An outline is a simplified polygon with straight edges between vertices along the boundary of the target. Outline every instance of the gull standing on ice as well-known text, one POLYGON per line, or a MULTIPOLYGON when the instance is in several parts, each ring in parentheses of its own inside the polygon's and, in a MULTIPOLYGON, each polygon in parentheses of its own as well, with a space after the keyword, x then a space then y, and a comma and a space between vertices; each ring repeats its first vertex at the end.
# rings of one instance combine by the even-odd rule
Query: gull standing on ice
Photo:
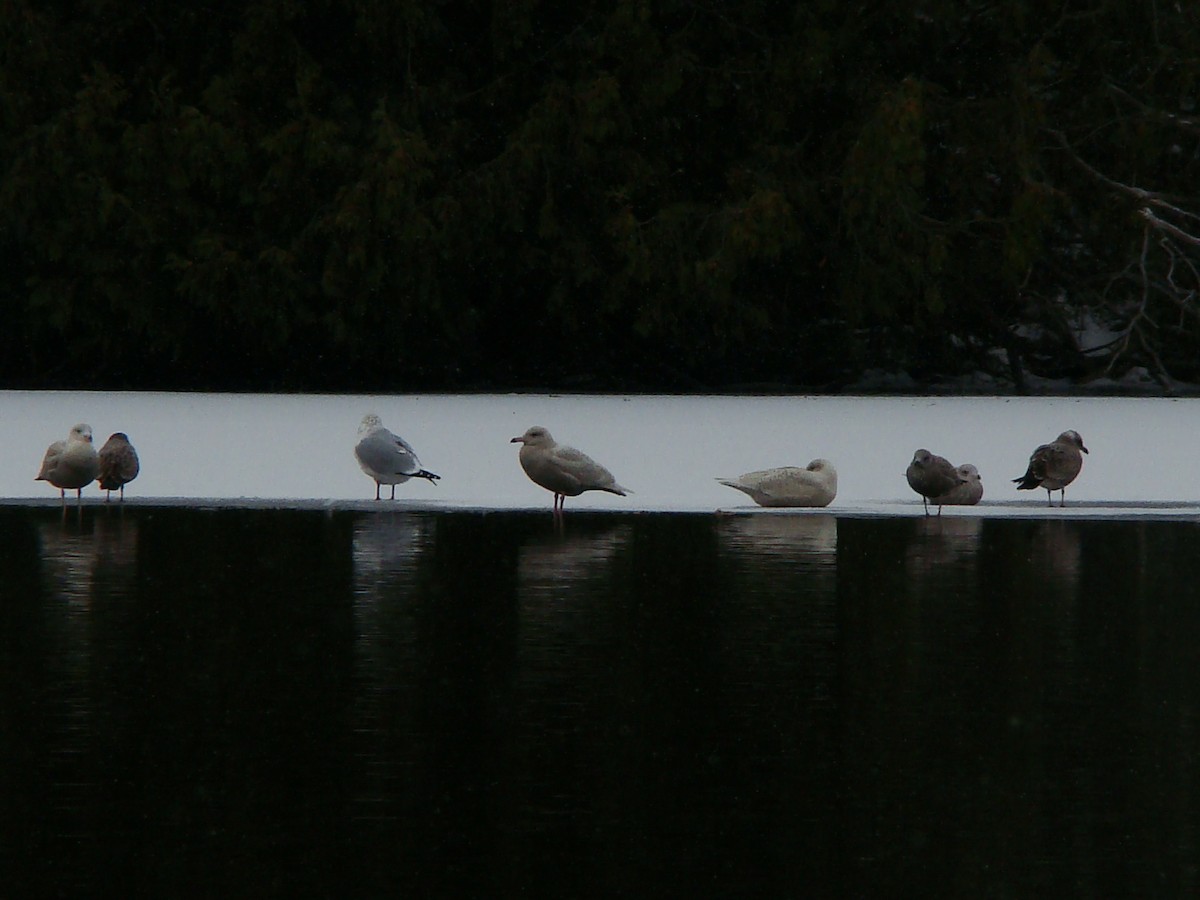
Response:
POLYGON ((1065 487, 1075 479, 1081 470, 1083 461, 1082 455, 1089 452, 1085 446, 1079 433, 1073 430, 1063 431, 1052 443, 1039 446, 1031 455, 1026 473, 1019 478, 1013 480, 1019 490, 1032 490, 1040 487, 1047 490, 1048 505, 1052 506, 1052 490, 1060 490, 1060 507, 1065 505, 1065 487))
POLYGON ((376 482, 376 500, 380 500, 380 485, 391 484, 391 499, 395 500, 395 486, 415 477, 427 479, 435 485, 440 476, 423 469, 414 449, 404 440, 383 427, 381 420, 376 414, 367 414, 363 419, 358 431, 360 439, 355 448, 355 455, 362 470, 376 482))
MULTIPOLYGON (((951 463, 944 458, 933 454, 925 449, 917 449, 905 473, 910 487, 922 497, 926 515, 929 515, 929 501, 947 494, 964 481, 951 463)), ((941 504, 937 513, 941 515, 941 504)))
POLYGON ((121 501, 123 502, 124 486, 136 478, 140 470, 139 458, 126 434, 119 432, 111 435, 99 452, 99 469, 98 473, 99 487, 107 492, 106 503, 110 499, 111 491, 119 488, 121 501))
POLYGON ((747 494, 759 505, 765 507, 824 507, 829 505, 836 496, 837 488, 837 473, 832 464, 826 459, 814 459, 804 468, 788 466, 746 473, 733 479, 716 478, 718 482, 747 494))
POLYGON ((929 499, 938 506, 951 505, 977 505, 983 496, 983 487, 981 477, 976 467, 970 463, 957 467, 958 476, 964 481, 943 495, 929 499))
POLYGON ((560 515, 567 496, 575 497, 588 490, 599 490, 623 496, 632 492, 616 483, 613 475, 605 468, 577 449, 557 444, 545 427, 532 426, 521 436, 510 439, 510 443, 522 443, 518 459, 526 474, 533 482, 554 493, 554 513, 560 515))
POLYGON ((76 489, 77 499, 81 501, 81 488, 91 483, 97 476, 99 469, 98 455, 93 445, 93 434, 90 425, 79 423, 70 430, 67 440, 54 442, 47 449, 39 473, 34 479, 46 481, 60 489, 60 496, 65 502, 65 489, 76 489))

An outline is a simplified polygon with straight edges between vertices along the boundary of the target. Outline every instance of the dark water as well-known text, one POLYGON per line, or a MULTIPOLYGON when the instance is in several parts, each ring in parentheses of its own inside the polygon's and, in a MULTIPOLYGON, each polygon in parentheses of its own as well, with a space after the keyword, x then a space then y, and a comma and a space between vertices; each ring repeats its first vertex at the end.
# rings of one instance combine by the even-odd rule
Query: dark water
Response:
POLYGON ((419 513, 85 508, 80 521, 45 509, 0 509, 0 896, 223 896, 1188 897, 1200 889, 1200 696, 1200 526, 1191 522, 847 519, 825 516, 577 515, 557 533, 548 514, 419 513))

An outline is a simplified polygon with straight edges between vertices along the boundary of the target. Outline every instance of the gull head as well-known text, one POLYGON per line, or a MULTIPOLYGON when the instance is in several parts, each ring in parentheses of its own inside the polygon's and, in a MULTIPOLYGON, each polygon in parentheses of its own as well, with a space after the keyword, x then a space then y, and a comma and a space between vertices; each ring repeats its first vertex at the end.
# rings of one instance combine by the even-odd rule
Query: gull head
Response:
POLYGON ((93 441, 93 434, 92 429, 88 424, 80 423, 74 426, 70 431, 68 440, 73 441, 80 441, 90 443, 93 441))
POLYGON ((369 413, 363 417, 362 421, 358 429, 358 435, 364 435, 382 427, 382 421, 379 416, 373 413, 369 413))
POLYGON ((822 458, 818 458, 811 461, 806 467, 807 470, 813 472, 821 472, 826 471, 832 468, 832 464, 827 460, 822 458))
POLYGON ((546 428, 536 425, 531 427, 521 436, 512 438, 510 443, 521 443, 526 446, 535 447, 552 447, 555 443, 552 437, 546 428))
POLYGON ((914 454, 911 464, 921 467, 928 465, 932 461, 932 456, 931 452, 925 449, 918 449, 914 454))
POLYGON ((972 464, 965 464, 957 468, 957 473, 960 478, 967 482, 983 482, 976 467, 972 464))
POLYGON ((1059 435, 1058 442, 1071 444, 1075 446, 1084 453, 1089 453, 1088 449, 1084 446, 1082 438, 1078 432, 1074 430, 1068 430, 1059 435))

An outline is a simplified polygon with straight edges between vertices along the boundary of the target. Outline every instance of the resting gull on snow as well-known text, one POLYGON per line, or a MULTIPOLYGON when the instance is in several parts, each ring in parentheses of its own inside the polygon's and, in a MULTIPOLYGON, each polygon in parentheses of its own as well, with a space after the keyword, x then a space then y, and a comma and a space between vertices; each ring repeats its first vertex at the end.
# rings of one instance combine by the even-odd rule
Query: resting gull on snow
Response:
POLYGON ((1019 490, 1032 490, 1040 487, 1047 490, 1048 505, 1052 506, 1052 490, 1060 490, 1060 506, 1065 506, 1065 487, 1075 479, 1081 470, 1083 461, 1082 455, 1089 452, 1085 446, 1079 433, 1073 430, 1063 431, 1052 443, 1039 446, 1030 457, 1028 468, 1023 476, 1013 480, 1019 490))
POLYGON ((981 477, 976 467, 970 463, 957 467, 958 476, 964 481, 943 495, 929 499, 940 507, 946 505, 977 505, 983 496, 983 487, 981 477))
POLYGON ((81 488, 91 483, 97 476, 99 469, 98 455, 93 445, 93 434, 90 425, 79 423, 70 430, 67 441, 56 441, 47 448, 39 473, 34 480, 43 480, 60 489, 60 495, 65 501, 65 489, 76 489, 77 499, 81 499, 81 488))
MULTIPOLYGON (((929 503, 931 499, 936 503, 936 499, 950 492, 964 481, 952 464, 944 458, 933 454, 925 449, 917 449, 905 473, 910 487, 922 497, 926 515, 929 514, 929 503)), ((937 513, 941 515, 941 504, 937 513)))
POLYGON ((732 479, 716 478, 718 482, 747 494, 759 505, 765 507, 826 507, 835 498, 837 490, 837 473, 832 464, 826 459, 814 459, 804 468, 790 466, 750 472, 732 479))
POLYGON ((413 478, 424 478, 435 484, 440 476, 423 469, 414 449, 405 441, 385 428, 377 414, 367 414, 363 419, 358 431, 360 438, 354 450, 357 459, 362 470, 376 481, 376 500, 380 500, 380 485, 391 484, 391 499, 395 500, 395 486, 413 478))
POLYGON ((98 477, 100 489, 106 490, 106 502, 108 502, 112 490, 119 489, 121 502, 123 502, 124 486, 136 478, 140 470, 139 458, 126 434, 118 432, 111 435, 98 453, 99 467, 98 477))
POLYGON ((526 474, 533 482, 554 494, 554 513, 560 513, 565 503, 565 496, 575 497, 588 490, 599 490, 623 496, 632 492, 616 483, 613 475, 605 468, 577 449, 558 444, 544 427, 532 426, 523 435, 511 439, 510 443, 522 443, 518 459, 526 474))

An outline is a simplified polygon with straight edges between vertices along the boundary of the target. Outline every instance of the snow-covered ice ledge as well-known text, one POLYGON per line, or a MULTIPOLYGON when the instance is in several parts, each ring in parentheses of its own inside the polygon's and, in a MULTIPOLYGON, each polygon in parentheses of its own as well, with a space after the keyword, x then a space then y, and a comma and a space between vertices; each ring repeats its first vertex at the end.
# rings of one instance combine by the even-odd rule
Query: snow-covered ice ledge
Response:
MULTIPOLYGON (((982 475, 986 495, 978 508, 946 508, 943 516, 1188 517, 1200 510, 1200 477, 1195 476, 1194 445, 1200 430, 1200 399, 1132 398, 486 395, 320 396, 57 392, 0 392, 0 496, 8 503, 59 503, 57 491, 33 479, 47 445, 80 421, 91 424, 99 442, 115 431, 126 431, 142 458, 142 473, 127 489, 127 504, 401 510, 550 510, 551 496, 524 477, 511 439, 533 424, 546 425, 558 440, 586 451, 635 492, 628 497, 591 493, 567 500, 565 512, 757 512, 742 496, 714 480, 752 470, 828 458, 838 469, 840 490, 828 513, 847 516, 921 515, 920 503, 905 482, 904 471, 915 449, 925 447, 958 463, 975 463, 982 475), (396 501, 374 501, 374 483, 361 473, 353 454, 359 420, 370 410, 414 445, 425 467, 443 476, 437 486, 422 481, 398 486, 396 501), (1030 451, 1069 427, 1081 432, 1091 452, 1077 481, 1067 489, 1067 508, 1046 509, 1044 492, 1018 493, 1010 481, 1023 473, 1030 451)), ((89 505, 104 502, 94 485, 83 492, 89 505)))

